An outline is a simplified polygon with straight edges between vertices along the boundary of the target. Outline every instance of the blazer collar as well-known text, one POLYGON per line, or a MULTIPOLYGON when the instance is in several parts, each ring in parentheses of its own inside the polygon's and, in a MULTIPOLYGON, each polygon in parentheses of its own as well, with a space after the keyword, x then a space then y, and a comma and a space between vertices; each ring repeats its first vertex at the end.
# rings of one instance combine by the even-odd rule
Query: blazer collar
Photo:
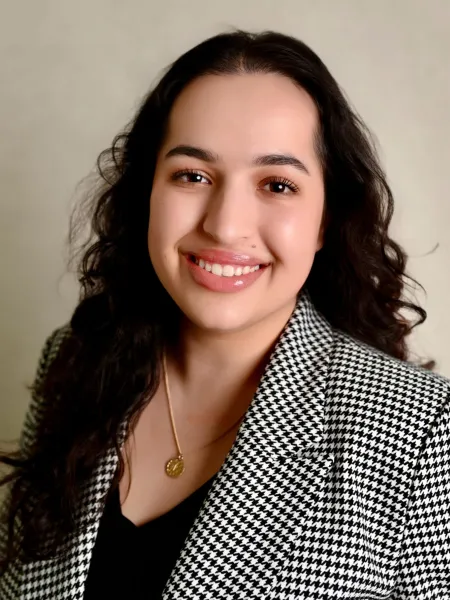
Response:
POLYGON ((260 452, 283 456, 293 455, 304 449, 318 445, 322 442, 324 435, 324 416, 326 396, 327 375, 333 340, 332 327, 315 308, 308 292, 303 290, 293 313, 282 333, 267 366, 258 388, 239 430, 236 440, 236 446, 241 444, 259 448, 260 452))

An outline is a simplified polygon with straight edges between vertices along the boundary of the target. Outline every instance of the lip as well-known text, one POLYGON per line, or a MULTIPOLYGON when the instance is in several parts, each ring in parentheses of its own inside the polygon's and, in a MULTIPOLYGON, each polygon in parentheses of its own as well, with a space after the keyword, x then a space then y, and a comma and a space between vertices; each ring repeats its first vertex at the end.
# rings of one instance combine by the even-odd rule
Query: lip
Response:
POLYGON ((194 282, 200 286, 214 292, 225 293, 235 293, 244 290, 253 284, 264 274, 268 267, 262 266, 256 271, 240 276, 226 277, 214 275, 197 265, 191 258, 194 255, 185 255, 186 265, 191 276, 194 282))
POLYGON ((233 252, 216 249, 203 249, 193 252, 187 252, 185 253, 187 257, 192 256, 198 259, 202 259, 206 262, 213 264, 214 263, 222 265, 254 266, 261 265, 267 266, 265 265, 269 264, 265 261, 242 252, 233 252))

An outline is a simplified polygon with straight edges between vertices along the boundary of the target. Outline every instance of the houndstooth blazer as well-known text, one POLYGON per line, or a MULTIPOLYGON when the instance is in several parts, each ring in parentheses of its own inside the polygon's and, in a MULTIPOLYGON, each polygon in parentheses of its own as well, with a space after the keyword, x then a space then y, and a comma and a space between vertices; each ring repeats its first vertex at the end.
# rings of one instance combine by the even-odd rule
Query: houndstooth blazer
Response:
MULTIPOLYGON (((332 328, 316 309, 305 290, 279 341, 232 447, 204 501, 165 588, 163 600, 278 599, 406 600, 450 599, 450 460, 449 379, 393 358, 332 328)), ((67 550, 50 560, 13 565, 0 581, 0 600, 81 600, 105 497, 117 464, 117 457, 111 448, 100 461, 82 497, 77 518, 86 528, 68 541, 67 550)), ((67 325, 53 333, 44 349, 36 377, 41 378, 69 329, 67 325)), ((37 419, 42 418, 42 399, 33 398, 21 437, 25 449, 30 445, 37 419)))

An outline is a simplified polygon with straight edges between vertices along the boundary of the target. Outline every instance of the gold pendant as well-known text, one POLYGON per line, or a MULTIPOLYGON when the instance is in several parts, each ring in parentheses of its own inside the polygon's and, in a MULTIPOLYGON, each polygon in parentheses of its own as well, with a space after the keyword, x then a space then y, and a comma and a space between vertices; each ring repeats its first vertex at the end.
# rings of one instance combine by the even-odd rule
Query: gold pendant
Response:
POLYGON ((166 464, 165 470, 167 475, 174 478, 179 477, 183 473, 185 469, 183 457, 181 455, 177 457, 170 459, 166 464))

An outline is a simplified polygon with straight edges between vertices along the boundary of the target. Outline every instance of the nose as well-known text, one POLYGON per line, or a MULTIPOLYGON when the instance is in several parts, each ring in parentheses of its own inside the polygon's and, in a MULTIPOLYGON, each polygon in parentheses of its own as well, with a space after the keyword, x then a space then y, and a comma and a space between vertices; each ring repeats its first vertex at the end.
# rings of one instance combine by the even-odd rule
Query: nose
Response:
POLYGON ((254 234, 257 227, 257 220, 256 199, 241 185, 223 185, 219 188, 216 188, 209 198, 207 204, 204 218, 202 223, 204 232, 218 243, 226 245, 232 245, 241 240, 251 238, 254 234))

